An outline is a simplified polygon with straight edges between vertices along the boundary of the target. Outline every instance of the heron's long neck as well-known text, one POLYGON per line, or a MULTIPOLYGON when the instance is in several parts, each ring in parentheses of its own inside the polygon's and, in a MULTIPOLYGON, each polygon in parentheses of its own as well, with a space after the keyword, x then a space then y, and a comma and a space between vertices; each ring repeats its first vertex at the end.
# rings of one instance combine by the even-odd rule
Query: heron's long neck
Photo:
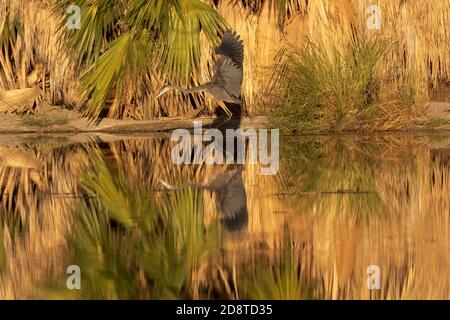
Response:
POLYGON ((181 190, 183 190, 191 187, 199 189, 209 190, 210 188, 209 184, 205 184, 191 183, 184 184, 180 186, 175 186, 168 183, 161 179, 159 179, 162 184, 166 189, 174 191, 181 190))
POLYGON ((173 90, 184 92, 185 90, 185 89, 177 85, 169 85, 168 87, 167 85, 165 92, 167 92, 173 90))
POLYGON ((177 86, 177 89, 180 90, 185 93, 193 93, 205 91, 209 86, 207 82, 206 84, 202 84, 191 88, 186 89, 181 87, 177 86))
POLYGON ((187 89, 181 87, 177 85, 173 85, 167 86, 163 89, 162 90, 157 96, 158 97, 172 90, 176 90, 185 93, 194 93, 204 91, 208 89, 210 85, 211 84, 207 83, 205 84, 204 84, 187 89))

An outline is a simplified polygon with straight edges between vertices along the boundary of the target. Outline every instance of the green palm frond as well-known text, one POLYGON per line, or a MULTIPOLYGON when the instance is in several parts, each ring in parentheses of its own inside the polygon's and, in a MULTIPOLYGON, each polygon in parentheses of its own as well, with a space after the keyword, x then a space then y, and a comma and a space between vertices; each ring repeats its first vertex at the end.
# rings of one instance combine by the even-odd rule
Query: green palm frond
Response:
POLYGON ((81 269, 83 273, 82 292, 80 292, 83 298, 95 299, 135 299, 139 297, 139 294, 134 275, 130 267, 129 254, 131 246, 130 242, 125 240, 126 234, 113 230, 108 219, 109 205, 104 203, 102 198, 99 199, 89 200, 85 203, 78 206, 76 216, 78 218, 77 223, 75 223, 73 235, 70 241, 75 253, 74 260, 81 269))
POLYGON ((142 243, 142 264, 150 277, 155 280, 155 287, 154 296, 158 298, 179 298, 186 297, 187 292, 183 294, 182 290, 191 280, 193 271, 198 269, 202 260, 212 253, 216 251, 219 245, 220 233, 217 225, 213 225, 206 230, 204 224, 204 212, 203 201, 200 190, 189 188, 168 195, 161 208, 164 214, 164 231, 153 239, 142 243), (170 272, 171 278, 167 276, 170 272))
MULTIPOLYGON (((68 40, 69 49, 77 58, 78 63, 86 65, 86 70, 81 78, 81 89, 84 97, 88 104, 86 115, 95 118, 99 115, 112 90, 116 88, 115 103, 109 113, 113 115, 117 114, 117 108, 123 103, 121 94, 124 83, 135 85, 134 80, 149 74, 148 66, 152 65, 164 73, 169 81, 188 83, 196 73, 200 64, 200 32, 204 32, 207 38, 214 44, 218 42, 222 33, 227 29, 227 24, 215 9, 199 0, 149 0, 113 0, 113 3, 96 0, 77 0, 74 4, 79 5, 81 12, 81 26, 79 30, 67 30, 62 33, 68 40)), ((64 0, 57 3, 57 8, 65 10, 70 3, 70 0, 64 0)))
MULTIPOLYGON (((82 77, 82 81, 81 85, 85 99, 90 99, 90 107, 86 110, 85 115, 95 118, 99 115, 104 105, 105 101, 113 88, 116 88, 115 100, 121 100, 123 83, 127 77, 131 81, 136 81, 141 73, 145 73, 150 63, 149 55, 152 48, 148 33, 144 30, 138 34, 128 30, 110 44, 106 50, 100 57, 97 63, 89 68, 82 77)), ((110 113, 114 113, 117 107, 116 103, 110 113)))
POLYGON ((140 184, 138 180, 127 179, 123 165, 119 162, 116 170, 112 172, 100 154, 94 150, 89 154, 93 164, 81 183, 91 196, 82 198, 75 208, 72 230, 68 238, 73 253, 71 263, 79 266, 82 271, 82 289, 70 293, 55 279, 49 279, 48 286, 55 286, 59 289, 46 293, 54 297, 100 299, 168 298, 172 299, 192 297, 198 294, 197 287, 193 283, 198 280, 199 271, 218 250, 221 237, 219 219, 206 227, 204 221, 203 191, 195 188, 190 188, 164 194, 159 196, 147 186, 140 184))
POLYGON ((227 29, 227 24, 213 8, 198 0, 183 3, 181 15, 179 11, 174 9, 169 12, 168 20, 166 24, 162 26, 161 33, 158 43, 159 53, 157 57, 160 67, 167 76, 171 82, 182 82, 187 83, 199 68, 201 51, 200 44, 200 32, 203 32, 210 42, 216 45, 220 35, 227 29))
POLYGON ((108 211, 111 218, 117 221, 126 227, 131 227, 134 223, 134 214, 125 181, 122 173, 116 180, 102 159, 98 157, 93 157, 93 170, 84 177, 84 186, 93 193, 97 195, 104 206, 108 211))
POLYGON ((150 1, 144 0, 135 0, 129 2, 129 6, 127 10, 127 13, 124 18, 128 25, 139 28, 144 28, 148 30, 159 31, 168 24, 170 12, 174 11, 180 15, 182 15, 182 9, 181 5, 182 1, 178 0, 154 0, 150 1))
POLYGON ((157 42, 154 59, 156 63, 171 81, 182 81, 187 82, 195 72, 199 66, 201 49, 200 48, 200 32, 203 31, 207 39, 213 43, 217 43, 221 35, 227 28, 227 24, 225 21, 215 9, 199 0, 192 0, 188 1, 180 0, 158 0, 148 1, 139 0, 132 1, 125 19, 128 25, 132 28, 149 30, 157 42))
POLYGON ((107 45, 121 30, 117 27, 125 9, 125 0, 111 0, 107 1, 97 0, 62 0, 57 3, 57 8, 61 8, 65 10, 72 4, 76 5, 80 8, 81 18, 80 29, 68 30, 65 25, 66 20, 65 18, 61 27, 63 38, 68 40, 69 49, 80 65, 84 61, 88 66, 97 61, 102 52, 107 45))

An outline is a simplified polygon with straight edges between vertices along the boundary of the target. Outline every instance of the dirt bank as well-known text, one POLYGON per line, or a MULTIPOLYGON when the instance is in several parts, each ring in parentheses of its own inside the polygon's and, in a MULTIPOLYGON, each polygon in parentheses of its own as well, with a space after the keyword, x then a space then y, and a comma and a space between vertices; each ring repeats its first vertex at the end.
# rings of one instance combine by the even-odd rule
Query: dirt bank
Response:
POLYGON ((246 117, 240 120, 234 119, 228 120, 223 118, 211 117, 201 117, 196 119, 166 118, 162 118, 155 120, 119 120, 106 118, 95 121, 84 118, 78 112, 64 109, 57 107, 48 107, 45 112, 40 112, 34 115, 21 115, 0 113, 0 134, 15 133, 84 133, 89 132, 96 133, 100 132, 105 133, 131 133, 162 132, 169 131, 178 128, 185 128, 189 129, 194 127, 194 121, 201 121, 203 127, 214 126, 238 126, 241 128, 246 128, 250 127, 257 128, 267 125, 267 118, 262 116, 252 117, 246 117))
MULTIPOLYGON (((194 121, 201 121, 203 127, 228 127, 253 128, 270 127, 270 122, 267 116, 244 117, 240 120, 233 119, 229 120, 223 118, 211 117, 201 117, 196 119, 166 118, 162 118, 155 120, 127 120, 105 119, 94 121, 84 118, 78 112, 57 107, 47 107, 44 112, 42 110, 34 115, 21 115, 0 113, 0 134, 27 133, 112 133, 116 134, 129 133, 162 132, 169 131, 178 128, 184 128, 189 129, 194 127, 194 121)), ((450 130, 450 102, 430 102, 424 105, 424 119, 427 118, 424 125, 419 125, 409 130, 427 130, 431 129, 440 130, 450 130)))

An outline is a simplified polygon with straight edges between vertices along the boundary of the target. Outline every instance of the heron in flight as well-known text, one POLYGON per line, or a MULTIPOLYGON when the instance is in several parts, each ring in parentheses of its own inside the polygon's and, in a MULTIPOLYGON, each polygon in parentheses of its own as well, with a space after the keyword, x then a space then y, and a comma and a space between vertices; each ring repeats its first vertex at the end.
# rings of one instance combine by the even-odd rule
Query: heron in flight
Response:
POLYGON ((191 187, 201 190, 207 190, 216 194, 216 207, 222 222, 231 231, 239 231, 247 225, 248 221, 247 198, 242 175, 242 165, 218 174, 209 182, 204 184, 191 183, 180 186, 173 186, 161 179, 158 179, 165 189, 172 191, 182 190, 191 187))
MULTIPOLYGON (((239 36, 234 32, 228 29, 223 36, 220 45, 215 48, 215 53, 217 56, 214 75, 211 81, 189 89, 182 88, 178 86, 171 85, 163 87, 155 98, 159 98, 162 95, 171 90, 178 90, 185 93, 207 92, 217 106, 220 106, 230 118, 232 114, 225 103, 233 103, 242 106, 241 94, 241 87, 243 79, 243 58, 244 52, 243 43, 239 36)), ((185 115, 186 116, 194 118, 204 109, 204 105, 185 115)))

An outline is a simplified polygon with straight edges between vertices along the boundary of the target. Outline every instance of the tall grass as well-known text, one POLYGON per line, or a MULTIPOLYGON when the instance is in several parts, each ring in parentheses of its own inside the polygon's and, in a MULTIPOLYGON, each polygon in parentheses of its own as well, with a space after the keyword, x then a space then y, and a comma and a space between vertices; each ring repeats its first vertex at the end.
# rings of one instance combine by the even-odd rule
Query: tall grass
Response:
POLYGON ((287 61, 281 68, 279 76, 281 80, 280 93, 280 103, 274 107, 274 118, 277 125, 294 129, 301 128, 310 125, 319 124, 325 127, 334 128, 339 128, 348 120, 357 117, 379 97, 379 88, 375 74, 375 69, 387 47, 385 42, 377 40, 363 40, 358 38, 353 41, 351 45, 342 52, 334 45, 331 53, 327 51, 324 44, 310 42, 303 48, 297 48, 292 50, 287 57, 287 61))

